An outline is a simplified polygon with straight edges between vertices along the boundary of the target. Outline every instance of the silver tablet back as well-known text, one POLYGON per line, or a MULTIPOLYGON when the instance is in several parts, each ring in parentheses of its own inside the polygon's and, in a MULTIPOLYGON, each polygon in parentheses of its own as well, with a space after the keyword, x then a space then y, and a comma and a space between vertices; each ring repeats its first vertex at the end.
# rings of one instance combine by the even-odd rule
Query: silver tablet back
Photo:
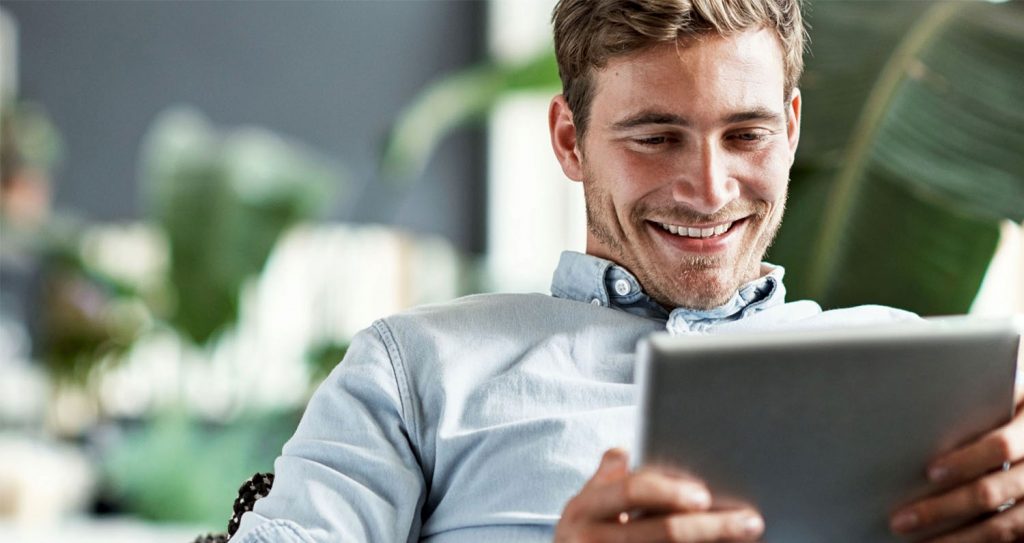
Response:
POLYGON ((963 319, 943 319, 931 322, 857 328, 826 332, 795 332, 733 336, 673 337, 659 333, 640 343, 637 382, 641 384, 640 427, 637 456, 642 464, 673 466, 707 481, 718 506, 750 503, 766 516, 766 543, 904 541, 891 534, 887 519, 896 506, 935 490, 926 483, 925 469, 935 456, 1010 420, 1020 331, 1009 321, 976 322, 963 319))

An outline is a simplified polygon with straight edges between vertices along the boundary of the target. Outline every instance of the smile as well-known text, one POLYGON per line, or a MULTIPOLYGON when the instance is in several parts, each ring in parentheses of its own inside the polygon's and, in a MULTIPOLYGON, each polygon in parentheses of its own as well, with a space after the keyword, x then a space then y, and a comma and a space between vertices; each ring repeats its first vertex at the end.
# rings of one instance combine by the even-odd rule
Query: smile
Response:
POLYGON ((733 226, 734 222, 725 223, 714 226, 700 228, 654 222, 663 229, 678 236, 683 237, 701 239, 721 235, 728 231, 733 226))

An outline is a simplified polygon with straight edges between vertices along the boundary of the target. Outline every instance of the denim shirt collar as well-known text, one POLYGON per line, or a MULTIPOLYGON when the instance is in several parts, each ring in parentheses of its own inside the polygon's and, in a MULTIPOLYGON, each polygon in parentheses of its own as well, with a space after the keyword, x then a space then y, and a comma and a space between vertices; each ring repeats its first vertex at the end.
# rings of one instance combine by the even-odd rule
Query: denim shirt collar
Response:
POLYGON ((783 283, 784 267, 762 262, 762 277, 741 286, 728 302, 714 308, 701 310, 680 307, 669 311, 647 295, 634 275, 624 268, 610 261, 597 257, 572 251, 565 251, 561 255, 559 264, 554 274, 551 291, 555 297, 579 301, 621 310, 643 317, 666 321, 666 330, 674 334, 704 333, 718 324, 735 321, 763 310, 784 303, 785 289, 783 283))

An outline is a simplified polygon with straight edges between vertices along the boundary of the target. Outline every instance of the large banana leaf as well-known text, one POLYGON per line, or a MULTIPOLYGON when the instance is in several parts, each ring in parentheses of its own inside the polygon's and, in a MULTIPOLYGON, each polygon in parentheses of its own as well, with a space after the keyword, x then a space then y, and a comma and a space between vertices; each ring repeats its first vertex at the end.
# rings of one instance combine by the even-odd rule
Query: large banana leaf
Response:
MULTIPOLYGON (((812 44, 802 85, 804 109, 802 144, 793 171, 787 218, 769 257, 788 268, 787 285, 793 298, 814 298, 828 308, 876 302, 928 314, 964 313, 969 307, 995 251, 1000 219, 1024 221, 1024 50, 1024 8, 1021 3, 878 1, 819 1, 806 5, 812 44)), ((477 118, 509 90, 557 88, 558 78, 550 50, 521 66, 488 65, 439 81, 408 108, 393 132, 385 161, 391 171, 415 172, 421 168, 441 138, 458 123, 477 118), (415 147, 416 152, 396 153, 395 149, 415 147)))
POLYGON ((802 87, 805 100, 804 134, 791 186, 791 207, 771 257, 789 269, 789 288, 798 297, 811 297, 830 307, 879 302, 928 314, 961 313, 969 309, 997 244, 999 219, 1024 220, 1024 118, 1019 104, 1024 100, 1024 11, 1021 4, 906 2, 821 2, 811 13, 813 48, 802 87))

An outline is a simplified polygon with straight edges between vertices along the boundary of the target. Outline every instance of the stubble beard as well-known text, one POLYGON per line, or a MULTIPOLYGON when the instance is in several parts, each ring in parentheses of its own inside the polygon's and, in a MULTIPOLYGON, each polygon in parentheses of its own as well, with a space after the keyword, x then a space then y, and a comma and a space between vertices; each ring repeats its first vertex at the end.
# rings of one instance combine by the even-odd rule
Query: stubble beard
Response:
MULTIPOLYGON (((584 190, 588 231, 611 252, 616 263, 623 266, 636 276, 646 293, 668 310, 680 307, 700 310, 717 307, 727 302, 742 285, 759 277, 761 260, 778 232, 785 203, 784 198, 770 218, 771 206, 766 202, 734 202, 713 215, 703 215, 684 208, 646 206, 641 202, 631 212, 628 225, 619 224, 610 195, 591 182, 584 181, 584 190), (746 216, 748 228, 771 221, 749 249, 742 247, 734 262, 729 262, 726 256, 682 255, 674 265, 663 267, 655 265, 652 258, 642 258, 643 254, 651 255, 657 250, 650 239, 636 235, 646 231, 646 217, 653 216, 670 219, 677 224, 712 224, 746 216)), ((587 174, 587 181, 594 178, 587 174)))

